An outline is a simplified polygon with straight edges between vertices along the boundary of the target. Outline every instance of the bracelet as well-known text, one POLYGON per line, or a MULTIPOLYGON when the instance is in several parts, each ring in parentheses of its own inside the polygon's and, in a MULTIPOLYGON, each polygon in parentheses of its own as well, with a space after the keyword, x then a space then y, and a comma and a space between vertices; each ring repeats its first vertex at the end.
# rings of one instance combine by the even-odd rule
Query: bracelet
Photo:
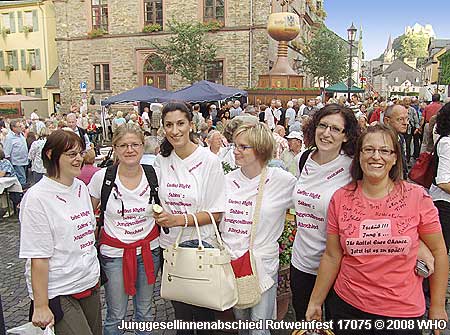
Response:
POLYGON ((184 213, 183 215, 185 224, 184 227, 185 229, 188 225, 188 214, 184 213))

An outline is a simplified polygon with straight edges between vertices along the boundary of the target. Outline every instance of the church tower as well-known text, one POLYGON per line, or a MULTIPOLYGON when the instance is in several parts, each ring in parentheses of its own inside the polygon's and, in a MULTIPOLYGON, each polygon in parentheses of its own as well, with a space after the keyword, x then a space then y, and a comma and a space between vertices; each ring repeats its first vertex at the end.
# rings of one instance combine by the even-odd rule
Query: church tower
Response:
POLYGON ((392 42, 391 35, 389 35, 388 43, 383 55, 383 71, 391 64, 393 63, 394 59, 394 52, 392 42))

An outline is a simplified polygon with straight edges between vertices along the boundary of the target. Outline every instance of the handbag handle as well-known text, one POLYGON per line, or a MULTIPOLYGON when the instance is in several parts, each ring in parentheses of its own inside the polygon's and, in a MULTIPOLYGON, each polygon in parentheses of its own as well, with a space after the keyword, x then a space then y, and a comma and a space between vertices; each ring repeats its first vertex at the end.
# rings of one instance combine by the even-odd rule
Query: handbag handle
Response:
MULTIPOLYGON (((198 245, 199 250, 203 250, 204 248, 202 241, 199 227, 197 218, 195 214, 190 214, 193 216, 195 227, 197 231, 199 246, 198 245)), ((175 243, 174 247, 177 248, 178 246, 185 227, 183 226, 182 226, 180 231, 175 242, 175 243)), ((187 215, 189 215, 188 213, 187 215)))
POLYGON ((220 234, 215 221, 214 217, 210 211, 206 211, 210 217, 212 225, 213 225, 216 236, 217 242, 218 240, 219 247, 220 249, 224 249, 223 241, 222 240, 220 236, 220 234))

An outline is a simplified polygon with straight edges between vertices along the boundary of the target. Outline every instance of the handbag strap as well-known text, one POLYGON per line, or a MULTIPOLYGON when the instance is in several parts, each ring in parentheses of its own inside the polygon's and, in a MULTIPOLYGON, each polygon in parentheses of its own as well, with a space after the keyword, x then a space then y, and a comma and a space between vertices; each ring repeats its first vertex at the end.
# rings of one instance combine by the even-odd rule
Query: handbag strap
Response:
POLYGON ((220 236, 220 234, 215 221, 214 217, 210 211, 206 211, 210 217, 212 225, 213 225, 216 236, 217 241, 220 249, 224 249, 223 241, 222 240, 220 236))
MULTIPOLYGON (((195 214, 190 214, 193 216, 195 227, 197 231, 198 238, 199 244, 199 249, 203 250, 204 248, 202 241, 199 227, 197 218, 195 214)), ((183 225, 176 239, 174 247, 177 248, 178 246, 182 235, 185 227, 183 225)), ((188 213, 187 215, 189 215, 188 213)))
POLYGON ((267 175, 267 167, 265 166, 262 171, 260 177, 256 202, 255 211, 253 216, 251 232, 250 239, 249 250, 251 250, 253 246, 254 239, 256 232, 256 227, 259 222, 260 211, 262 200, 264 187, 267 175))

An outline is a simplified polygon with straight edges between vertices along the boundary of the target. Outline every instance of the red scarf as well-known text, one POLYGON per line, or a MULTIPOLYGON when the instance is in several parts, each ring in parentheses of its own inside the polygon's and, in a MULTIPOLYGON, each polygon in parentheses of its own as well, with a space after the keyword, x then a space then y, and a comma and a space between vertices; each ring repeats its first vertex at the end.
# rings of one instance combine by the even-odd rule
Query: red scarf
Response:
POLYGON ((136 248, 140 246, 145 270, 147 277, 148 284, 153 284, 156 280, 154 270, 154 266, 152 254, 150 247, 150 242, 159 236, 159 231, 157 226, 155 225, 151 232, 143 239, 128 244, 121 241, 106 234, 104 230, 101 232, 100 245, 104 244, 112 247, 124 249, 122 264, 125 293, 132 296, 136 294, 136 288, 135 286, 137 278, 137 261, 136 248))

